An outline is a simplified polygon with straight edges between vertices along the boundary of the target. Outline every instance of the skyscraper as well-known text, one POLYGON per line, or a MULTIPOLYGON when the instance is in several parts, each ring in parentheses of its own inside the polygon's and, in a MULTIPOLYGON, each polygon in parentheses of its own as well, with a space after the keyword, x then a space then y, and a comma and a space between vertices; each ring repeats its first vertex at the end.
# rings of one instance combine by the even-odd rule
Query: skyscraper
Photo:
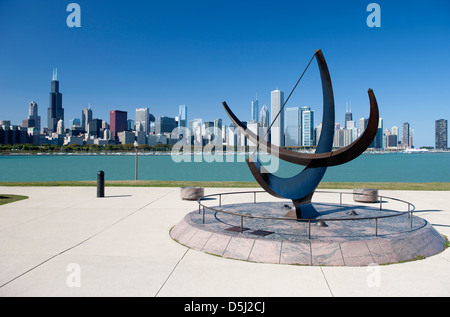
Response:
POLYGON ((187 126, 187 106, 185 105, 179 105, 178 123, 178 127, 180 128, 182 127, 186 128, 187 126))
POLYGON ((257 97, 256 100, 251 101, 251 115, 252 113, 251 120, 257 122, 258 122, 258 113, 259 109, 257 97))
POLYGON ((41 127, 41 119, 39 115, 38 117, 38 106, 36 102, 35 101, 31 101, 29 105, 29 113, 28 120, 34 120, 34 126, 40 133, 41 127))
POLYGON ((157 117, 155 123, 155 134, 171 133, 176 127, 176 125, 175 118, 168 117, 164 116, 160 116, 162 117, 157 117))
POLYGON ((57 69, 53 71, 53 75, 51 85, 51 89, 49 101, 48 116, 48 131, 51 135, 51 133, 57 132, 57 125, 59 120, 64 120, 64 110, 62 107, 62 95, 59 91, 59 82, 57 79, 57 69))
POLYGON ((128 130, 127 129, 127 112, 118 110, 114 110, 110 111, 110 129, 112 136, 113 139, 117 139, 117 133, 128 130))
POLYGON ((314 111, 310 109, 311 108, 306 106, 301 108, 301 115, 302 121, 301 119, 302 133, 302 146, 311 146, 315 145, 314 140, 314 111))
POLYGON ((135 123, 137 132, 138 131, 144 131, 146 135, 150 132, 149 109, 150 108, 140 108, 136 109, 136 119, 135 123))
POLYGON ((279 112, 284 103, 284 93, 277 89, 271 92, 271 121, 273 124, 270 130, 271 134, 271 143, 277 146, 284 146, 284 111, 279 112))
POLYGON ((364 131, 366 128, 368 124, 368 119, 364 118, 361 118, 359 121, 359 135, 361 135, 364 131))
POLYGON ((448 132, 448 121, 444 119, 440 119, 435 121, 435 148, 438 149, 442 150, 446 150, 448 146, 448 138, 447 140, 448 132))
POLYGON ((89 104, 89 107, 88 108, 84 108, 82 112, 81 126, 83 131, 87 132, 89 123, 93 118, 93 113, 89 104))
POLYGON ((381 118, 379 118, 378 127, 376 135, 373 142, 373 147, 377 149, 382 149, 383 147, 383 119, 381 118))
POLYGON ((403 125, 402 143, 402 147, 406 149, 409 148, 410 148, 410 126, 408 122, 405 122, 403 125))
POLYGON ((263 105, 263 106, 261 109, 259 118, 260 126, 263 127, 268 128, 269 124, 269 111, 266 105, 263 105))
POLYGON ((101 137, 102 136, 101 133, 102 125, 103 123, 101 119, 93 119, 89 121, 87 129, 87 133, 91 136, 97 137, 101 137))
POLYGON ((302 115, 299 107, 290 107, 286 108, 285 115, 286 116, 285 123, 285 146, 301 146, 301 125, 302 115))
POLYGON ((63 135, 65 134, 65 130, 64 123, 62 119, 60 119, 57 123, 57 134, 59 135, 63 135))
POLYGON ((222 134, 222 119, 219 119, 219 118, 214 121, 214 144, 221 144, 223 143, 222 134))
POLYGON ((81 127, 81 122, 79 118, 74 118, 70 120, 69 119, 69 123, 68 128, 72 129, 75 126, 81 127))
POLYGON ((393 126, 391 130, 391 134, 393 134, 398 136, 398 127, 397 126, 393 126))
POLYGON ((347 107, 345 115, 345 122, 344 126, 346 130, 347 128, 347 122, 349 121, 353 121, 351 109, 351 105, 349 110, 347 107))

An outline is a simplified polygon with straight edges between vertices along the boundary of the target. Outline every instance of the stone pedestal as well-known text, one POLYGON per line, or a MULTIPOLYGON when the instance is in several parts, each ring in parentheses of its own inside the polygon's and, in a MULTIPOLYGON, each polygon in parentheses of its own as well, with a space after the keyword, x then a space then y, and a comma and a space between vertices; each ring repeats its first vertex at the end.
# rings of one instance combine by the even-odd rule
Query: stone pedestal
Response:
POLYGON ((197 200, 202 197, 204 196, 204 188, 202 187, 184 187, 180 188, 180 193, 181 199, 186 200, 197 200))
POLYGON ((354 189, 353 192, 353 197, 354 201, 359 202, 373 203, 378 201, 378 190, 376 189, 354 189))

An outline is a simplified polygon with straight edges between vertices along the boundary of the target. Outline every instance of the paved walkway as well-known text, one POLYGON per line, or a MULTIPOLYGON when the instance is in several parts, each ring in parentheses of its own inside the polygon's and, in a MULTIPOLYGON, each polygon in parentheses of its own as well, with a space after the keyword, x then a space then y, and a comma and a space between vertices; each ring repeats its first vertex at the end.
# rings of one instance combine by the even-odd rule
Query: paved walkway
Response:
MULTIPOLYGON (((6 205, 0 207, 0 296, 222 296, 399 296, 450 296, 450 249, 423 260, 384 266, 353 267, 303 266, 253 263, 217 257, 186 248, 172 240, 168 231, 189 212, 197 208, 196 202, 180 200, 179 188, 160 188, 106 187, 106 198, 96 198, 96 187, 0 187, 0 193, 28 195, 29 199, 6 205)), ((416 215, 425 218, 442 234, 450 236, 450 192, 380 191, 380 195, 395 197, 409 201, 416 205, 416 215)), ((206 194, 231 191, 233 189, 205 189, 206 194)))

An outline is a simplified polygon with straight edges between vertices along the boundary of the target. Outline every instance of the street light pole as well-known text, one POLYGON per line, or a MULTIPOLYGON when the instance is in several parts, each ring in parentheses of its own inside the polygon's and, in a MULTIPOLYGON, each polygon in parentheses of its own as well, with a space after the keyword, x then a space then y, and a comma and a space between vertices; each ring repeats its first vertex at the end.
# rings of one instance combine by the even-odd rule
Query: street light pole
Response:
POLYGON ((135 181, 139 180, 138 179, 138 147, 139 145, 137 141, 134 142, 135 149, 136 153, 135 151, 135 181))

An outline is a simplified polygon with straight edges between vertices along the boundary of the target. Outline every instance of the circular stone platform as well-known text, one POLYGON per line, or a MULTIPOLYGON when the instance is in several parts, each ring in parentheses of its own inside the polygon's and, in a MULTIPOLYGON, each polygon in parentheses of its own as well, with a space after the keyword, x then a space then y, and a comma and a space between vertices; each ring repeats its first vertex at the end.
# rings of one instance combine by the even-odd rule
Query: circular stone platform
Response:
MULTIPOLYGON (((171 230, 170 234, 173 239, 190 248, 222 257, 255 262, 300 265, 363 266, 374 264, 384 264, 401 262, 429 256, 439 253, 445 248, 445 240, 426 220, 413 215, 412 228, 409 214, 388 210, 381 211, 375 206, 362 206, 314 203, 315 208, 321 213, 320 219, 325 221, 326 226, 321 226, 306 222, 261 219, 244 217, 241 228, 241 217, 213 211, 206 209, 203 224, 203 213, 197 210, 187 214, 182 221, 171 230), (379 219, 361 220, 331 221, 330 219, 364 218, 390 215, 399 213, 399 216, 379 219)), ((287 214, 292 203, 286 202, 263 202, 259 203, 244 203, 224 205, 214 208, 241 214, 275 217, 282 217, 287 214)))

